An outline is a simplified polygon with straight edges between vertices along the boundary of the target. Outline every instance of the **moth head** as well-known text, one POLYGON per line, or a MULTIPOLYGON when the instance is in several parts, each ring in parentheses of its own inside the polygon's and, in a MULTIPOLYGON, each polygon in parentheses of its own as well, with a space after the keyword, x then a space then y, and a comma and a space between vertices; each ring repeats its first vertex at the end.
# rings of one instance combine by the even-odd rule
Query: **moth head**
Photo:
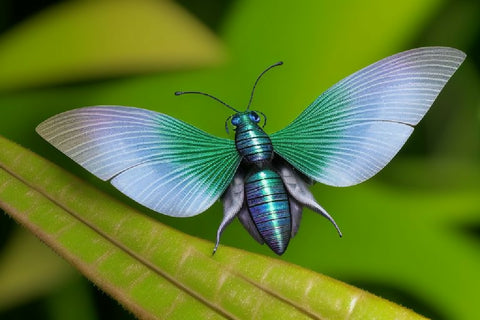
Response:
MULTIPOLYGON (((249 124, 259 124, 261 120, 261 119, 263 115, 264 122, 262 126, 263 127, 265 126, 266 122, 266 117, 264 113, 259 111, 255 111, 251 110, 252 111, 239 112, 229 117, 226 121, 226 125, 228 125, 228 123, 229 119, 232 126, 237 127, 243 124, 244 125, 251 123, 249 124)), ((228 132, 228 126, 226 126, 227 128, 227 134, 228 132)))
POLYGON ((252 122, 257 124, 259 123, 261 119, 257 112, 253 111, 246 111, 248 112, 244 112, 238 113, 230 117, 231 119, 231 124, 236 127, 240 125, 242 123, 252 122))

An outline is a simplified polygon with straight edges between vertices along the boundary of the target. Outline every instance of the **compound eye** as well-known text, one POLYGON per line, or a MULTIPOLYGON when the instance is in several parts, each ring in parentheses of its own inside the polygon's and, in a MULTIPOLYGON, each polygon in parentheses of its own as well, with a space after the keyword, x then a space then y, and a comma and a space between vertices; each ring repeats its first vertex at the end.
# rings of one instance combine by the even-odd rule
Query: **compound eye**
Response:
POLYGON ((233 116, 231 120, 231 124, 235 126, 238 126, 240 122, 240 116, 239 118, 236 114, 235 116, 233 116))
POLYGON ((258 123, 260 120, 260 116, 255 112, 253 111, 249 113, 249 117, 253 122, 258 123))

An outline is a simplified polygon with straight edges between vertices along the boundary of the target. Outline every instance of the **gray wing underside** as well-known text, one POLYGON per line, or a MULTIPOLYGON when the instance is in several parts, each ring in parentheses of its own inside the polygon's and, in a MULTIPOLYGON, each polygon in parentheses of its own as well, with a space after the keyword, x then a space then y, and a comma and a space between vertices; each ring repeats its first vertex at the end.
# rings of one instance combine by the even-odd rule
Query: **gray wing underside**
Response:
POLYGON ((340 236, 343 236, 338 226, 335 221, 321 205, 317 203, 313 195, 310 191, 307 183, 293 168, 286 164, 277 165, 277 171, 283 180, 284 184, 292 199, 293 199, 298 203, 294 203, 294 209, 291 208, 292 214, 292 220, 293 224, 292 229, 292 236, 297 232, 299 226, 301 215, 301 207, 305 206, 321 215, 327 219, 333 224, 340 236))

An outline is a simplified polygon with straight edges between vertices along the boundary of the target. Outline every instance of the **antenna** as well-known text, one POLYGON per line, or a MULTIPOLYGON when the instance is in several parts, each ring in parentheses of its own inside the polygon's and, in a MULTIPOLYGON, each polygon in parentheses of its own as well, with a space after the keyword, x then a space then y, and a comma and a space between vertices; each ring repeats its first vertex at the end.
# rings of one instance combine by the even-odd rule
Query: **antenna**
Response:
POLYGON ((284 63, 281 61, 278 62, 270 66, 263 71, 257 78, 252 89, 250 98, 249 102, 245 111, 248 111, 252 102, 255 89, 257 84, 262 76, 268 71, 274 67, 282 65, 284 63))
POLYGON ((176 97, 177 96, 185 94, 198 94, 206 96, 211 98, 219 102, 225 106, 233 110, 238 113, 240 112, 226 103, 219 99, 209 94, 201 92, 195 91, 179 91, 175 92, 176 97))

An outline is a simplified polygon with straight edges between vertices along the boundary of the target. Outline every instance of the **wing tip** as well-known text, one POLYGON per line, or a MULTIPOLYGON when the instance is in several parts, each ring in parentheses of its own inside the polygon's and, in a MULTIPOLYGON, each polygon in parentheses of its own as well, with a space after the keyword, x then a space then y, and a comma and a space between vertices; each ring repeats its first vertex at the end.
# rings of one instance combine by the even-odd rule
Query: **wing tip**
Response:
MULTIPOLYGON (((412 52, 417 52, 434 53, 439 54, 443 53, 451 58, 453 61, 458 63, 458 66, 463 63, 467 56, 467 54, 461 50, 456 48, 445 46, 427 46, 423 47, 420 47, 408 50, 403 52, 403 53, 412 52)), ((398 54, 402 54, 402 51, 401 53, 398 54)))
POLYGON ((39 135, 44 139, 49 142, 50 142, 48 138, 48 130, 46 129, 51 121, 52 117, 45 120, 38 124, 35 128, 35 132, 39 135))

